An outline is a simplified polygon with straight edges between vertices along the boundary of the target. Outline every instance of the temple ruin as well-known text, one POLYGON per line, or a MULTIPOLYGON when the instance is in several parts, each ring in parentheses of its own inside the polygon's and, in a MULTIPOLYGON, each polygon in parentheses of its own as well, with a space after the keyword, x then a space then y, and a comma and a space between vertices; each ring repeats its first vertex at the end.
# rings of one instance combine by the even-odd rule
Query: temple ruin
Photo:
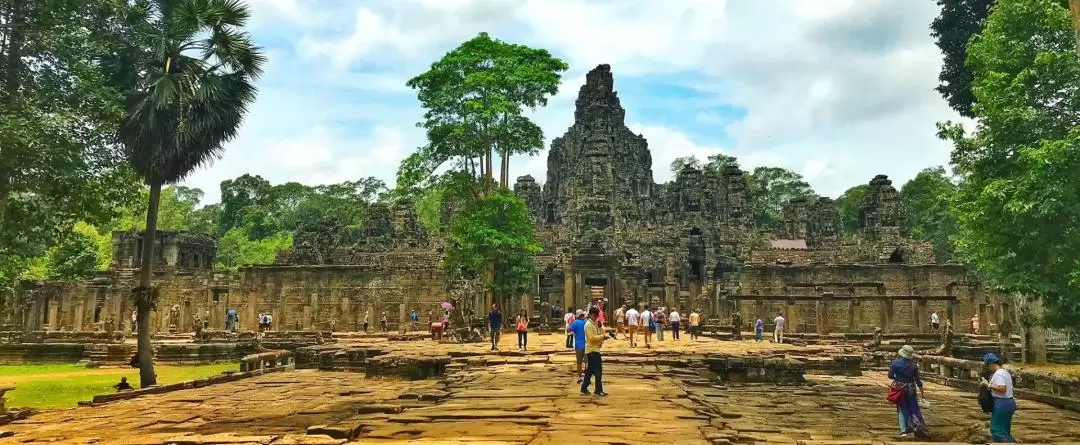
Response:
MULTIPOLYGON (((701 309, 711 325, 727 325, 732 311, 739 310, 745 324, 783 314, 793 332, 815 333, 926 332, 930 312, 936 310, 958 327, 975 313, 993 330, 1008 322, 1007 306, 973 279, 963 265, 937 263, 930 245, 907 239, 899 193, 885 175, 874 176, 860 207, 859 234, 845 241, 836 202, 828 198, 790 202, 779 233, 766 233, 754 227, 745 172, 733 165, 718 170, 685 168, 670 183, 658 184, 653 180, 651 151, 645 138, 628 128, 609 65, 601 65, 589 72, 577 98, 573 126, 551 142, 545 183, 528 176, 518 178, 512 189, 527 201, 544 251, 537 256, 538 273, 535 293, 501 301, 512 312, 524 307, 541 324, 557 312, 604 298, 609 313, 619 305, 662 305, 701 309)), ((161 296, 151 324, 160 332, 191 332, 195 314, 208 314, 210 327, 222 329, 227 309, 238 309, 241 329, 256 329, 257 313, 271 312, 279 329, 357 331, 366 312, 375 320, 384 311, 394 327, 414 308, 424 317, 448 298, 469 302, 469 308, 485 307, 491 300, 472 282, 450 280, 438 266, 442 240, 425 232, 410 201, 372 205, 363 228, 346 236, 296 237, 294 249, 280 253, 275 264, 243 267, 236 273, 214 272, 215 240, 197 233, 158 233, 155 282, 161 296)), ((5 331, 130 331, 132 305, 129 298, 139 264, 141 233, 115 233, 113 267, 93 279, 76 285, 27 284, 15 300, 7 302, 2 319, 5 331)))

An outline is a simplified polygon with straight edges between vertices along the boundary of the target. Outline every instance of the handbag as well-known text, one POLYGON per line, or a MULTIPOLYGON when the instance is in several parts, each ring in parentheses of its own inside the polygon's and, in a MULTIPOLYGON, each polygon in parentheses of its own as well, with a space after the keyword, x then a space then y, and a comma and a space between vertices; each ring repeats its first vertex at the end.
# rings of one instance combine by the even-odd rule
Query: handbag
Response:
POLYGON ((894 404, 899 404, 900 400, 902 396, 902 390, 896 385, 891 385, 887 393, 886 398, 888 401, 894 404))
POLYGON ((992 413, 994 406, 994 402, 992 394, 989 388, 981 387, 978 396, 978 402, 982 411, 985 413, 992 413))

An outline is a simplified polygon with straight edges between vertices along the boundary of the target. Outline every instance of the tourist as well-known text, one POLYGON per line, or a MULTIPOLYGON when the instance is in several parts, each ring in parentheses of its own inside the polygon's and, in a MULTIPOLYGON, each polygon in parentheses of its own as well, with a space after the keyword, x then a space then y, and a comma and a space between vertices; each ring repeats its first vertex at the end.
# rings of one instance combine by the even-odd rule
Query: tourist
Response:
POLYGON ((414 308, 413 308, 410 314, 410 320, 411 324, 410 328, 411 330, 415 330, 416 325, 418 322, 419 318, 418 311, 414 308))
MULTIPOLYGON (((699 334, 698 333, 700 326, 701 315, 699 314, 698 310, 693 310, 689 317, 689 326, 691 339, 697 339, 699 334)), ((738 329, 738 327, 735 328, 738 329)))
POLYGON ((593 307, 588 314, 589 320, 584 326, 586 341, 585 352, 587 364, 583 381, 581 385, 581 395, 589 395, 588 389, 593 378, 596 380, 594 396, 608 396, 603 390, 602 379, 602 360, 600 349, 605 339, 604 330, 599 321, 600 312, 599 308, 593 307))
POLYGON ((979 316, 976 312, 976 314, 974 314, 970 321, 970 325, 972 334, 978 335, 979 333, 979 316))
POLYGON ((227 309, 226 318, 226 331, 231 332, 235 332, 238 319, 237 312, 235 309, 227 309))
POLYGON ((518 351, 527 351, 527 331, 529 322, 527 312, 523 308, 516 318, 516 326, 518 341, 518 351))
POLYGON ((680 328, 681 317, 676 307, 672 307, 670 314, 668 316, 668 321, 671 327, 673 336, 673 341, 678 341, 680 337, 679 327, 680 328))
POLYGON ((630 307, 625 313, 625 320, 629 344, 632 348, 637 346, 636 339, 637 332, 640 321, 640 314, 635 307, 630 307))
POLYGON ((267 311, 266 316, 266 330, 268 331, 272 330, 273 318, 271 313, 267 311))
POLYGON ((204 311, 203 322, 203 326, 204 330, 208 330, 209 329, 210 319, 210 313, 209 309, 208 309, 204 311))
POLYGON ((993 409, 990 421, 990 430, 993 441, 1000 443, 1014 443, 1015 439, 1011 436, 1011 423, 1017 408, 1013 392, 1013 380, 1010 372, 1003 368, 1001 360, 993 353, 987 353, 982 361, 989 366, 993 373, 989 381, 981 378, 981 384, 991 390, 993 398, 993 409))
POLYGON ((910 345, 904 345, 898 352, 898 358, 892 362, 888 372, 888 377, 893 380, 890 389, 890 395, 897 393, 894 402, 897 406, 898 418, 901 438, 907 438, 912 434, 919 438, 929 438, 919 402, 920 394, 924 399, 923 384, 920 377, 917 363, 913 360, 914 350, 910 345))
POLYGON ((757 318, 755 325, 755 341, 759 342, 763 341, 764 322, 761 318, 757 318))
POLYGON ((565 345, 567 349, 574 349, 574 334, 571 328, 571 326, 576 319, 573 308, 570 308, 567 312, 563 317, 565 329, 566 339, 565 345))
POLYGON ((785 319, 781 313, 778 313, 777 317, 774 320, 774 343, 782 344, 783 340, 783 336, 786 323, 785 319))
POLYGON ((663 306, 659 306, 654 313, 655 323, 655 329, 657 337, 657 341, 664 341, 664 332, 666 325, 667 315, 663 306))
POLYGON ((131 327, 132 325, 132 332, 135 333, 137 332, 137 310, 133 310, 131 318, 132 320, 131 327))
POLYGON ((496 304, 492 304, 491 308, 491 312, 489 312, 487 319, 488 328, 491 333, 491 351, 497 351, 502 325, 502 315, 496 304))
POLYGON ((624 303, 620 308, 616 310, 614 314, 616 322, 616 339, 619 334, 624 334, 627 327, 626 324, 626 315, 627 307, 624 303))
POLYGON ((370 320, 370 310, 366 310, 363 319, 363 331, 364 333, 368 333, 368 329, 370 320))
POLYGON ((389 331, 388 326, 388 321, 387 312, 383 310, 380 314, 380 325, 383 332, 387 332, 389 331))
POLYGON ((935 333, 939 332, 940 324, 940 317, 936 308, 931 315, 930 319, 931 327, 931 333, 935 333))
POLYGON ((576 369, 577 383, 580 384, 583 379, 583 363, 585 359, 586 337, 585 324, 586 326, 586 316, 584 311, 580 309, 576 311, 576 317, 572 322, 570 328, 572 337, 574 342, 573 345, 575 351, 576 363, 576 369))
POLYGON ((653 312, 649 311, 647 306, 645 306, 643 311, 640 315, 640 330, 643 334, 646 348, 651 348, 652 329, 655 329, 655 322, 653 312))
POLYGON ((266 328, 266 315, 263 311, 258 314, 258 323, 259 331, 261 332, 265 332, 266 328))
POLYGON ((126 377, 121 377, 120 382, 113 386, 118 392, 135 390, 128 382, 126 377))

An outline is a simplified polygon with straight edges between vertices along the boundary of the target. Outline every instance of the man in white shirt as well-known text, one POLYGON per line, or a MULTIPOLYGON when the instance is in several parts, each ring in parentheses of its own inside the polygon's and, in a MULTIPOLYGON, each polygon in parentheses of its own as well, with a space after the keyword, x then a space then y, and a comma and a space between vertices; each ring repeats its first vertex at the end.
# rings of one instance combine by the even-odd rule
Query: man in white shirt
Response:
POLYGON ((680 327, 681 317, 677 309, 678 308, 673 307, 670 312, 668 316, 668 323, 671 327, 673 340, 677 342, 680 338, 680 327))
POLYGON ((654 316, 652 312, 648 310, 647 305, 639 315, 639 322, 640 330, 643 334, 646 348, 651 348, 651 341, 653 326, 650 326, 654 316))
POLYGON ((935 333, 939 331, 940 325, 940 317, 936 309, 931 315, 931 332, 935 333))
POLYGON ((634 308, 632 307, 625 312, 626 323, 628 328, 629 343, 631 347, 636 347, 636 335, 640 320, 640 313, 634 308))
POLYGON ((775 325, 774 334, 774 343, 782 344, 783 339, 783 335, 786 322, 785 318, 779 312, 777 316, 774 320, 775 325))
POLYGON ((564 316, 564 320, 566 337, 566 342, 565 344, 567 349, 574 349, 574 334, 571 328, 572 323, 576 320, 573 308, 569 308, 564 316))

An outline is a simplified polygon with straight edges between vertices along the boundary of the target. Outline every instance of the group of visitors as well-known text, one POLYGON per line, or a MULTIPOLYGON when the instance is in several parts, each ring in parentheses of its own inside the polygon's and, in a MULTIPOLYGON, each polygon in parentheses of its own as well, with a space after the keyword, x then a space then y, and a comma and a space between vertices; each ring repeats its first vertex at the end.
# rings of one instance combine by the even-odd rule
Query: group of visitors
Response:
MULTIPOLYGON (((786 320, 781 313, 778 313, 774 320, 773 342, 779 344, 783 343, 784 337, 784 333, 786 326, 786 320)), ((764 336, 765 324, 763 319, 758 318, 755 323, 754 329, 755 335, 755 341, 759 342, 764 341, 764 336)))
MULTIPOLYGON (((389 332, 388 323, 388 319, 386 311, 382 311, 380 314, 380 318, 379 321, 381 330, 385 332, 389 332)), ((368 333, 369 326, 371 318, 371 310, 366 310, 364 314, 362 322, 363 328, 363 333, 368 333)))
POLYGON ((273 316, 268 312, 258 314, 259 328, 261 332, 266 332, 271 330, 273 320, 273 316))
MULTIPOLYGON (((918 364, 914 359, 914 349, 909 345, 904 345, 898 352, 888 371, 888 376, 892 381, 886 398, 896 406, 901 439, 913 436, 922 439, 929 438, 929 433, 921 409, 928 406, 919 372, 918 364)), ((1003 367, 1000 358, 993 353, 987 353, 983 358, 986 371, 980 381, 981 385, 980 404, 983 411, 991 414, 990 425, 991 437, 995 443, 1015 443, 1011 433, 1012 418, 1016 410, 1016 404, 1013 393, 1013 381, 1010 373, 1003 367)))
POLYGON ((589 308, 588 314, 583 310, 567 313, 567 348, 571 347, 575 350, 577 383, 581 384, 580 391, 582 395, 590 395, 589 388, 593 379, 595 379, 594 396, 607 396, 603 389, 602 376, 602 362, 600 350, 606 338, 603 326, 599 319, 602 313, 600 309, 594 306, 589 308))
MULTIPOLYGON (((501 337, 501 332, 503 324, 503 316, 497 304, 493 304, 487 318, 487 327, 491 334, 491 351, 499 351, 498 344, 501 337)), ((522 309, 517 315, 514 320, 514 325, 517 335, 517 349, 520 351, 527 351, 529 319, 526 309, 522 309)))
MULTIPOLYGON (((640 312, 635 308, 624 305, 614 312, 616 327, 613 337, 617 339, 619 335, 623 335, 628 341, 631 347, 638 347, 637 338, 638 332, 642 334, 645 347, 650 349, 654 332, 658 341, 663 341, 666 328, 670 327, 673 341, 679 341, 683 322, 682 317, 677 308, 673 307, 669 309, 659 305, 652 310, 646 307, 640 312)), ((693 310, 688 318, 686 328, 692 339, 698 338, 703 318, 698 310, 693 310)), ((569 311, 564 318, 569 321, 572 315, 569 311)))

